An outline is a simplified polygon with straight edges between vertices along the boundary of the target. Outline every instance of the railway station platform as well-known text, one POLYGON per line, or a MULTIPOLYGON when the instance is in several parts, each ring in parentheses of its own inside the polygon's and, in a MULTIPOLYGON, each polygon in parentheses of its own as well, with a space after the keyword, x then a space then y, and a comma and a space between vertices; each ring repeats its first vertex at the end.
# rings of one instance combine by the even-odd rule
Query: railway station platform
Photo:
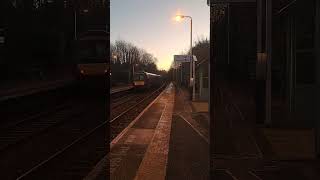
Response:
POLYGON ((209 119, 203 120, 198 120, 205 117, 195 115, 192 109, 192 105, 185 91, 180 89, 171 82, 166 88, 135 120, 110 143, 110 153, 103 159, 96 166, 86 179, 102 179, 103 175, 108 171, 111 179, 127 180, 172 179, 208 179, 209 171, 209 134, 208 127, 209 119))

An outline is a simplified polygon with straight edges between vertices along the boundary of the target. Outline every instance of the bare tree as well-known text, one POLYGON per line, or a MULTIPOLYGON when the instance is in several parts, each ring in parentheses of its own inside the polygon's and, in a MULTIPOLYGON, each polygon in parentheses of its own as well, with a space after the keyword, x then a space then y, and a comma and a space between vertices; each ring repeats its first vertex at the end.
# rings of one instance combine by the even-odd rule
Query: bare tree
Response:
POLYGON ((150 53, 143 49, 138 47, 131 43, 127 42, 123 40, 118 40, 113 43, 110 44, 111 63, 111 68, 114 75, 113 77, 113 81, 117 81, 120 79, 125 79, 126 75, 124 74, 128 73, 132 73, 133 68, 132 67, 133 65, 136 72, 139 71, 145 71, 154 73, 158 73, 160 72, 157 68, 156 64, 158 60, 150 53), (122 73, 124 75, 122 75, 118 73, 122 73))

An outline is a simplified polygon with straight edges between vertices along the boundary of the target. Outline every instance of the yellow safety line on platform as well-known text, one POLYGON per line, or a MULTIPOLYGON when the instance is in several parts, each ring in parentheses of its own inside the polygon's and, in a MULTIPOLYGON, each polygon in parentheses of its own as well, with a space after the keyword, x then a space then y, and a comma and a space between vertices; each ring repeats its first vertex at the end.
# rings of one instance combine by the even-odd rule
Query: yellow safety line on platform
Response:
POLYGON ((136 175, 135 180, 164 180, 166 176, 166 172, 168 157, 171 128, 172 118, 174 103, 174 87, 172 82, 164 92, 169 94, 169 98, 166 104, 157 126, 151 142, 148 147, 144 157, 140 165, 136 175))
POLYGON ((110 144, 110 153, 111 151, 111 150, 123 136, 136 122, 138 120, 139 120, 142 115, 157 101, 162 95, 165 91, 164 89, 157 97, 158 98, 154 98, 156 99, 154 100, 139 114, 127 127, 112 140, 110 144))
MULTIPOLYGON (((130 123, 117 137, 113 139, 109 146, 110 148, 110 152, 117 143, 130 128, 134 125, 137 120, 139 120, 142 115, 158 100, 164 92, 163 90, 155 99, 130 123)), ((105 155, 97 164, 88 175, 83 179, 86 180, 96 179, 99 174, 102 170, 103 172, 107 166, 108 160, 107 162, 108 155, 105 155)))

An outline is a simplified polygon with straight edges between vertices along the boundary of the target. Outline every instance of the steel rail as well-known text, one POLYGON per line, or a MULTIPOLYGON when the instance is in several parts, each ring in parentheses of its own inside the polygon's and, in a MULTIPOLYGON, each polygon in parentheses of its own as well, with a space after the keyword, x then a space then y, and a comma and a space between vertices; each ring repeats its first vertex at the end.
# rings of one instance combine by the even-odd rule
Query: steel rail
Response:
POLYGON ((35 113, 32 115, 27 116, 29 117, 22 118, 22 119, 9 124, 5 126, 0 128, 1 130, 6 129, 13 128, 11 127, 17 126, 25 122, 33 120, 41 117, 44 116, 54 113, 69 106, 70 105, 72 104, 70 103, 66 103, 58 105, 54 107, 53 106, 53 110, 48 110, 43 112, 35 113))
POLYGON ((111 104, 111 107, 112 109, 120 106, 121 105, 122 105, 131 100, 137 96, 139 95, 136 94, 131 94, 122 98, 119 98, 119 100, 127 99, 122 102, 118 103, 117 103, 113 102, 115 103, 111 104))
POLYGON ((104 128, 106 125, 107 121, 105 121, 88 132, 82 136, 78 138, 71 143, 48 158, 32 168, 28 171, 23 174, 16 179, 19 180, 24 178, 36 171, 40 168, 47 164, 48 163, 52 160, 56 158, 61 155, 68 150, 82 141, 83 141, 92 134, 98 130, 100 130, 100 128, 104 128))
MULTIPOLYGON (((0 143, 0 152, 7 150, 8 148, 12 148, 14 146, 35 136, 48 131, 48 130, 57 126, 64 122, 71 117, 75 116, 77 115, 71 114, 72 115, 67 118, 56 119, 56 118, 52 121, 50 121, 42 122, 41 125, 32 131, 25 131, 23 136, 19 137, 12 137, 16 139, 14 140, 13 140, 2 145, 0 143)), ((9 136, 0 136, 0 138, 7 137, 9 136)), ((51 113, 50 113, 46 115, 53 114, 51 113)), ((54 111, 57 112, 61 112, 59 111, 54 111)), ((39 118, 35 118, 33 119, 37 119, 39 118)), ((55 116, 56 114, 52 115, 55 116)), ((72 112, 74 112, 73 110, 72 112)), ((51 117, 50 115, 49 117, 51 117)), ((18 132, 20 132, 19 130, 18 132)), ((11 137, 10 135, 9 137, 11 137)), ((1 143, 1 139, 0 141, 1 143)))
POLYGON ((164 83, 161 87, 156 90, 146 97, 144 98, 140 101, 134 105, 129 108, 125 111, 120 114, 111 120, 110 119, 110 123, 114 122, 127 113, 133 109, 138 105, 145 101, 151 97, 160 90, 164 88, 162 87, 165 87, 165 85, 164 83))
MULTIPOLYGON (((79 143, 83 141, 95 132, 96 132, 102 128, 105 128, 108 122, 106 121, 104 121, 104 122, 94 128, 82 136, 78 138, 71 143, 52 155, 48 158, 32 168, 17 178, 17 180, 21 180, 21 179, 25 178, 38 170, 53 160, 62 155, 63 155, 63 153, 70 149, 79 143)), ((165 87, 166 84, 163 84, 162 86, 153 92, 148 96, 144 98, 133 106, 128 109, 127 110, 111 120, 109 123, 113 122, 118 119, 125 114, 134 108, 139 104, 140 104, 146 100, 151 97, 156 93, 165 87)))

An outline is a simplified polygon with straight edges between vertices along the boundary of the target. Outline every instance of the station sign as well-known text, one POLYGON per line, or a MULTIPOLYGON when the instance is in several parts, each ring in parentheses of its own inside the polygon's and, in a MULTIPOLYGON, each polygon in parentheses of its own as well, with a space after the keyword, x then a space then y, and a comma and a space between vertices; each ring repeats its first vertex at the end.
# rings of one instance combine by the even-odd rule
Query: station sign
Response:
POLYGON ((174 55, 174 61, 177 62, 190 62, 191 60, 191 56, 189 55, 174 55))
MULTIPOLYGON (((174 61, 180 63, 186 62, 190 62, 192 60, 192 56, 188 55, 174 55, 174 61)), ((196 61, 197 61, 196 55, 195 57, 193 54, 193 60, 196 61)))

